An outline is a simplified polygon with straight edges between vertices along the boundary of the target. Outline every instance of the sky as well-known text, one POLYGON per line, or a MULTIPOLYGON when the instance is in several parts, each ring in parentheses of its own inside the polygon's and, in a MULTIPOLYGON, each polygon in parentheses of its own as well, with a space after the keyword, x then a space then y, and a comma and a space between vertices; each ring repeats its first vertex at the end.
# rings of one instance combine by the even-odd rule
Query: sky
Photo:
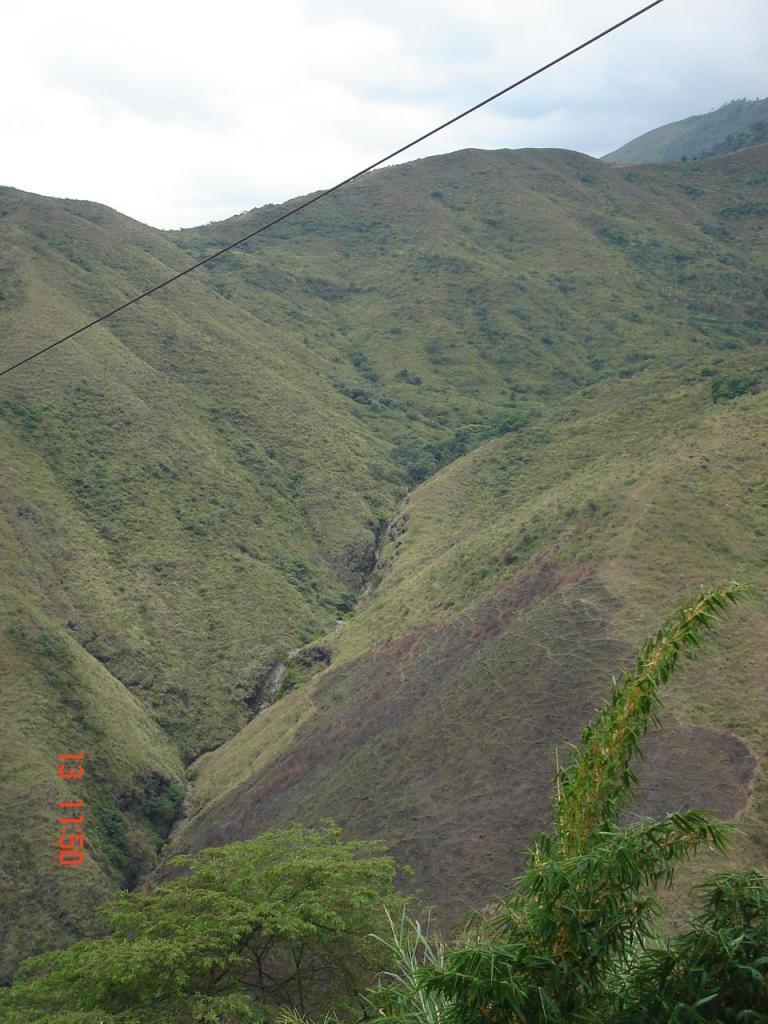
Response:
MULTIPOLYGON (((183 0, 132 0, 131 5, 100 0, 3 0, 3 36, 0 45, 0 184, 49 195, 99 201, 158 228, 190 227, 327 187, 643 6, 641 0, 336 0, 183 0)), ((665 0, 662 6, 408 153, 405 160, 467 148, 564 147, 599 156, 657 125, 716 108, 733 98, 768 96, 768 2, 758 0, 665 0)))

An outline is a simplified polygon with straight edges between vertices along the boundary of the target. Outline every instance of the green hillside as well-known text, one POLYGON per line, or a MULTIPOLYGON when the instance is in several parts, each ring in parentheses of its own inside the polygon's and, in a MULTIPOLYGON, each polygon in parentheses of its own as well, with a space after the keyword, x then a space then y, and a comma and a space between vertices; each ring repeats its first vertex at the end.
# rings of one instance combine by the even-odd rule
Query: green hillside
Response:
MULTIPOLYGON (((146 874, 181 804, 181 764, 190 762, 189 823, 179 826, 172 845, 186 848, 256 833, 271 821, 335 816, 357 833, 389 836, 448 918, 500 890, 547 803, 553 744, 572 738, 604 690, 607 675, 656 620, 658 608, 703 582, 738 575, 762 581, 764 439, 766 146, 704 163, 625 170, 566 151, 466 151, 381 171, 11 376, 0 387, 2 602, 1 678, 23 769, 11 773, 9 800, 24 808, 24 856, 9 842, 3 868, 16 893, 0 928, 5 967, 33 948, 67 941, 87 928, 95 899, 146 874), (92 866, 58 879, 50 789, 56 755, 72 743, 89 752, 92 866), (256 714, 284 662, 283 697, 256 714), (354 611, 383 539, 370 593, 354 611)), ((0 189, 0 337, 7 362, 242 234, 276 212, 268 208, 192 231, 157 232, 94 204, 45 198, 0 189)), ((741 615, 739 678, 721 678, 712 660, 702 687, 689 677, 672 700, 676 761, 661 746, 655 762, 680 798, 691 779, 728 815, 746 806, 747 850, 762 850, 768 817, 756 774, 768 723, 758 701, 766 606, 757 603, 741 615)))
POLYGON ((63 629, 20 592, 4 591, 2 603, 2 677, 0 689, 4 756, 8 769, 8 799, 15 818, 0 848, 0 902, 3 973, 21 957, 60 943, 92 926, 94 909, 118 888, 132 885, 152 868, 158 850, 179 810, 184 788, 183 770, 177 751, 138 701, 63 629), (57 802, 83 799, 86 803, 92 854, 80 868, 61 868, 56 855, 57 816, 80 813, 57 809, 57 802), (57 774, 58 754, 84 750, 87 754, 85 779, 77 784, 60 780, 57 774))
POLYGON ((768 98, 760 100, 734 100, 709 113, 694 116, 653 129, 603 157, 606 162, 626 165, 697 159, 734 152, 743 148, 768 142, 768 98))

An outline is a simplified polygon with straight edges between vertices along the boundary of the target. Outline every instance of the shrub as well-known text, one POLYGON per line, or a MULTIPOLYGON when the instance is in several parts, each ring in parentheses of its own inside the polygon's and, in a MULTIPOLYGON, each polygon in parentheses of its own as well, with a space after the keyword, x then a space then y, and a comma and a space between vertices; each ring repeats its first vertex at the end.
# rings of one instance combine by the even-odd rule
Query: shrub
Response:
POLYGON ((727 378, 719 377, 712 380, 711 387, 711 394, 714 404, 735 399, 750 394, 756 394, 759 390, 759 380, 755 375, 744 377, 731 377, 727 378))

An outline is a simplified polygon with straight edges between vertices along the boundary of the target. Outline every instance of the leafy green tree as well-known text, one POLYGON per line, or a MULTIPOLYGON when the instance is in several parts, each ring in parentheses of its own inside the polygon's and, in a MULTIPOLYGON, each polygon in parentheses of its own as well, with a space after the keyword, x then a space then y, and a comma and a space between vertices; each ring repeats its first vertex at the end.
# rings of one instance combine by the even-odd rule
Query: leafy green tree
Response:
POLYGON ((342 1011, 361 1003, 358 995, 384 960, 383 950, 370 934, 386 925, 386 911, 398 912, 403 902, 394 893, 395 864, 376 842, 343 841, 338 827, 328 824, 316 831, 298 826, 174 860, 184 873, 148 892, 124 894, 103 911, 110 932, 105 937, 80 941, 65 949, 40 956, 24 963, 13 986, 0 997, 0 1019, 9 1024, 58 1024, 58 1020, 83 1024, 99 1021, 151 1024, 200 1021, 241 1022, 260 1020, 279 1005, 301 1010, 333 1005, 342 1011))
POLYGON ((442 964, 425 963, 415 989, 445 1000, 445 1019, 462 1024, 551 1024, 581 1022, 768 1021, 767 942, 768 880, 754 873, 726 876, 710 886, 707 907, 693 929, 664 948, 651 928, 658 909, 653 890, 672 880, 675 867, 703 846, 723 849, 729 828, 702 811, 670 814, 663 820, 621 824, 620 817, 637 782, 630 766, 650 725, 657 721, 658 693, 684 654, 691 654, 728 603, 739 599, 743 591, 735 585, 711 591, 683 607, 645 646, 633 671, 614 683, 610 701, 584 733, 569 765, 557 774, 553 833, 540 836, 530 851, 529 865, 510 898, 489 918, 444 955, 442 964))

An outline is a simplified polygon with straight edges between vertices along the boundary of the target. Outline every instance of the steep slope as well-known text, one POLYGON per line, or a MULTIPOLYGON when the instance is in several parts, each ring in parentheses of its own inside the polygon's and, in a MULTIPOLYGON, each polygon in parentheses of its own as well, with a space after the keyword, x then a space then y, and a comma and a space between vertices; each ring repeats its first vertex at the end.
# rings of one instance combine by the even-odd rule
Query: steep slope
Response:
MULTIPOLYGON (((440 529, 406 533, 427 546, 415 562, 401 551, 365 610, 332 635, 335 708, 357 687, 363 696, 375 650, 403 684, 420 688, 420 715, 410 716, 409 758, 420 761, 419 734, 428 736, 436 781, 445 759, 429 735, 443 666, 453 664, 455 693, 477 677, 475 634, 493 633, 499 693, 511 671, 530 694, 547 685, 528 647, 503 630, 560 629, 562 678, 579 636, 591 637, 598 667, 608 672, 636 638, 636 627, 616 630, 625 597, 603 580, 605 555, 595 550, 588 565, 535 569, 566 524, 556 516, 543 534, 526 528, 521 552, 500 568, 482 546, 457 562, 439 556, 455 527, 473 536, 478 518, 503 532, 507 505, 522 495, 465 491, 463 478, 493 452, 532 444, 531 472, 547 478, 550 435, 597 402, 624 404, 632 394, 674 393, 681 373, 707 371, 691 394, 714 416, 711 396, 760 390, 763 378, 766 150, 762 147, 705 163, 624 170, 564 151, 462 152, 379 172, 279 229, 5 379, 1 389, 3 613, 0 665, 11 702, 25 716, 27 756, 48 773, 59 746, 73 743, 104 760, 131 756, 126 780, 106 771, 92 800, 109 805, 109 825, 91 827, 92 856, 103 865, 101 889, 131 882, 148 867, 177 800, 178 761, 232 742, 198 763, 192 822, 178 840, 192 845, 262 827, 277 811, 264 805, 253 815, 254 784, 280 790, 284 762, 297 783, 280 814, 324 808, 362 830, 385 833, 401 805, 360 770, 354 814, 342 799, 350 768, 326 762, 326 780, 317 790, 299 781, 321 742, 324 759, 333 754, 328 717, 306 718, 314 682, 252 721, 276 663, 347 615, 373 564, 376 538, 410 487, 447 466, 411 498, 411 505, 447 486, 440 529), (411 643, 424 632, 413 677, 399 667, 411 643), (83 698, 61 715, 66 688, 83 698), (127 707, 135 720, 134 734, 122 728, 127 707), (129 854, 109 840, 124 832, 129 854)), ((0 328, 8 361, 240 234, 274 212, 266 209, 193 231, 159 233, 94 204, 44 199, 0 190, 0 328)), ((6 920, 5 961, 43 941, 65 941, 87 925, 77 892, 48 892, 65 923, 59 936, 25 928, 25 908, 40 907, 54 848, 48 791, 28 792, 26 769, 12 776, 9 798, 31 808, 22 827, 31 856, 15 864, 22 895, 6 920)), ((486 731, 503 738, 501 702, 489 691, 483 713, 455 702, 444 732, 481 756, 486 731)), ((599 693, 605 677, 586 666, 559 692, 573 729, 599 693)), ((389 742, 375 704, 357 706, 345 741, 350 758, 369 759, 359 727, 373 744, 389 742)), ((420 804, 410 846, 394 827, 391 833, 431 887, 428 859, 438 854, 420 804)), ((456 905, 493 887, 510 864, 502 857, 492 873, 456 892, 456 905)), ((454 789, 445 781, 429 798, 435 828, 444 828, 454 789)), ((622 464, 597 462, 606 489, 622 494, 622 464)), ((665 450, 678 427, 661 419, 646 442, 665 450)), ((512 830, 520 842, 541 807, 538 795, 512 830)), ((709 554, 700 546, 689 561, 693 577, 710 575, 709 554)), ((613 444, 616 425, 597 418, 594 447, 613 444)), ((665 558, 666 524, 661 520, 647 564, 665 558)), ((543 756, 529 792, 541 794, 551 763, 543 756)), ((567 480, 578 451, 551 465, 567 480)), ((403 719, 411 703, 406 692, 392 719, 403 719)), ((592 522, 579 497, 575 524, 592 522)), ((391 690, 378 668, 369 678, 391 690)), ((541 722, 552 716, 540 697, 541 722)))
POLYGON ((4 589, 0 594, 0 711, 3 723, 3 752, 8 771, 6 791, 11 823, 0 849, 0 983, 9 980, 9 969, 20 959, 93 928, 95 908, 119 888, 131 886, 154 865, 159 848, 179 810, 184 788, 183 770, 177 751, 137 700, 66 632, 19 592, 4 589), (91 854, 81 866, 62 868, 57 858, 58 816, 79 815, 82 811, 58 809, 58 801, 84 801, 91 854), (58 778, 59 755, 85 749, 85 778, 74 782, 58 778))
POLYGON ((709 113, 694 116, 651 130, 603 157, 606 162, 628 165, 703 158, 727 153, 768 141, 768 98, 760 100, 734 100, 709 113))
MULTIPOLYGON (((351 448, 364 443, 366 459, 374 460, 384 446, 353 418, 343 397, 311 388, 314 367, 293 335, 254 321, 198 279, 183 283, 167 310, 159 303, 82 342, 42 368, 26 368, 3 388, 2 418, 6 430, 19 441, 19 488, 11 497, 25 501, 24 486, 41 487, 39 474, 23 475, 23 461, 30 452, 45 466, 47 495, 92 534, 70 559, 56 562, 47 543, 30 542, 21 558, 8 557, 21 586, 32 576, 45 586, 45 604, 63 621, 75 619, 81 641, 152 708, 188 752, 215 744, 242 723, 264 667, 302 632, 329 623, 344 592, 354 586, 372 536, 369 523, 387 492, 351 448), (349 490, 335 505, 333 523, 324 522, 322 504, 313 502, 306 516, 298 493, 337 492, 343 480, 349 490), (323 454, 306 458, 310 437, 323 454), (240 414, 232 406, 239 400, 249 410, 240 414)), ((183 263, 185 257, 149 228, 135 245, 131 234, 145 230, 101 211, 107 223, 95 224, 64 204, 16 200, 5 222, 24 300, 6 313, 14 355, 24 344, 115 300, 183 263), (78 273, 77 264, 60 253, 88 253, 95 269, 78 273), (166 262, 143 251, 158 245, 166 262)))

